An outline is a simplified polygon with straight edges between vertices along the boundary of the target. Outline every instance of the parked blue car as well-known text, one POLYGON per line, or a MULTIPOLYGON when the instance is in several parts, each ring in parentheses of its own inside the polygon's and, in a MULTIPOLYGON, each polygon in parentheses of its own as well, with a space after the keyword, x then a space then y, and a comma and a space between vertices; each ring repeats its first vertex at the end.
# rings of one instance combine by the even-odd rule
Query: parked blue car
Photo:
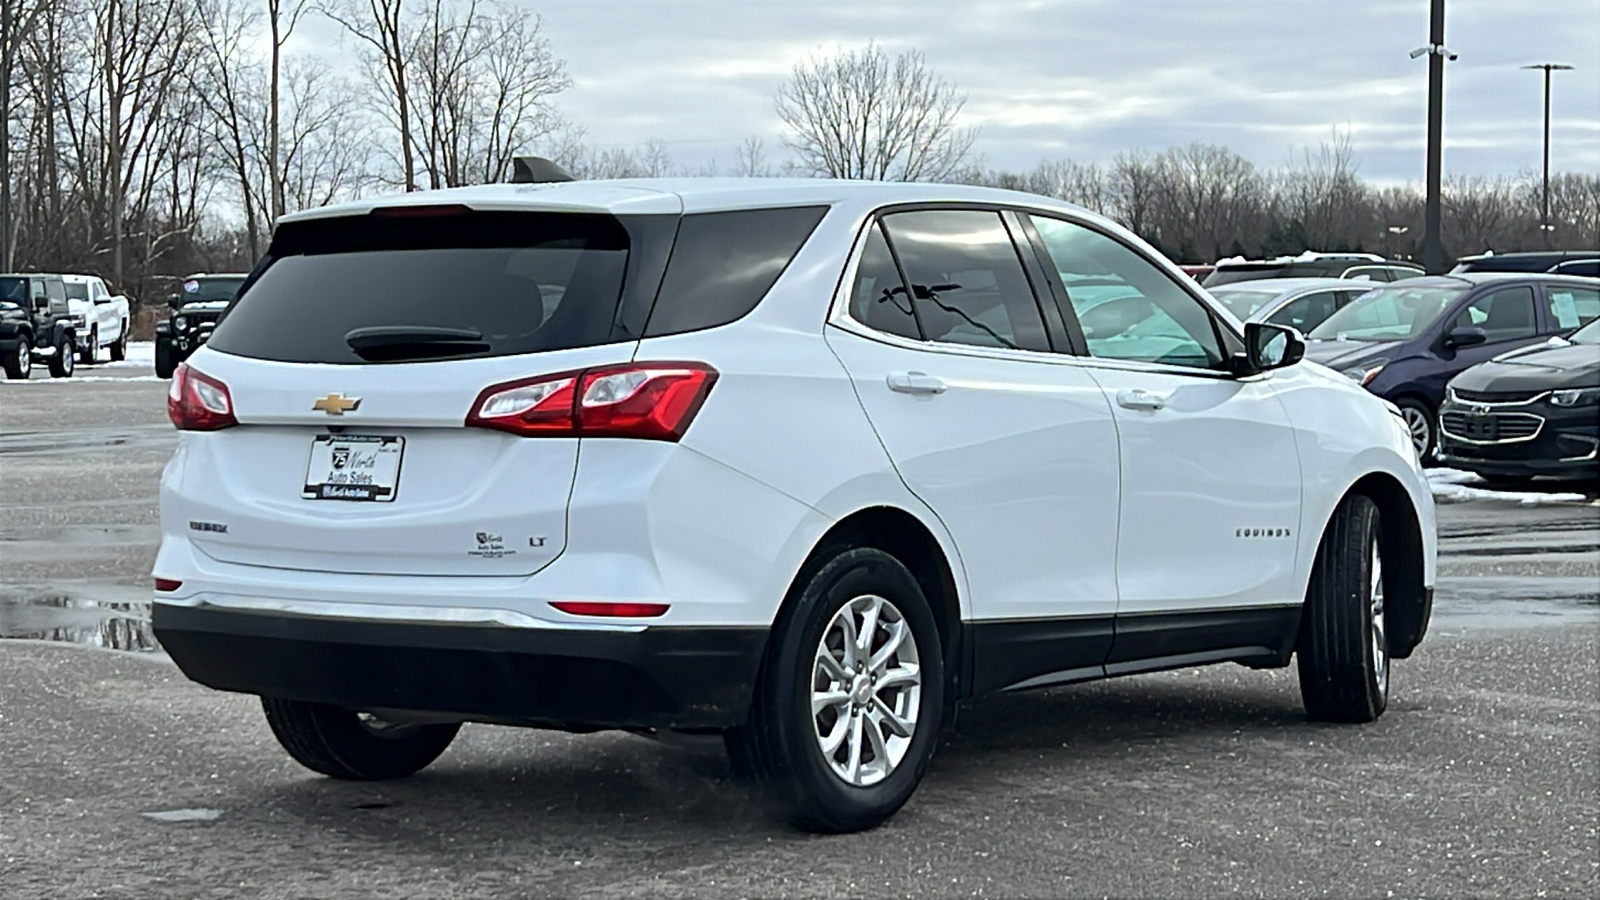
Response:
POLYGON ((1450 378, 1470 367, 1505 352, 1574 330, 1600 317, 1600 280, 1535 274, 1483 272, 1416 278, 1374 288, 1345 306, 1308 332, 1306 358, 1332 367, 1400 407, 1421 458, 1430 459, 1436 446, 1438 411, 1450 378))

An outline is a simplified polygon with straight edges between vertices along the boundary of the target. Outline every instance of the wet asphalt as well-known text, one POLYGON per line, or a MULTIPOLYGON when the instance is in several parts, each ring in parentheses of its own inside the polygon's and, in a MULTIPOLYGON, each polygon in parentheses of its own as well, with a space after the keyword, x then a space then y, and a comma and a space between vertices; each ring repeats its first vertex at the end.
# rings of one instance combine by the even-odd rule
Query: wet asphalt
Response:
POLYGON ((1441 573, 1434 629, 1412 659, 1397 663, 1389 712, 1367 727, 1306 722, 1292 669, 1262 673, 1225 665, 986 699, 963 709, 916 797, 894 820, 869 834, 827 838, 796 833, 769 816, 752 790, 732 777, 716 743, 664 744, 624 734, 572 735, 470 725, 435 765, 402 783, 342 784, 299 769, 276 746, 252 697, 215 693, 187 681, 154 647, 143 621, 157 533, 156 478, 175 441, 162 406, 166 385, 137 365, 83 367, 74 383, 0 384, 0 633, 0 730, 0 897, 62 897, 961 896, 1600 897, 1600 506, 1591 501, 1542 506, 1483 499, 1440 506, 1441 573))

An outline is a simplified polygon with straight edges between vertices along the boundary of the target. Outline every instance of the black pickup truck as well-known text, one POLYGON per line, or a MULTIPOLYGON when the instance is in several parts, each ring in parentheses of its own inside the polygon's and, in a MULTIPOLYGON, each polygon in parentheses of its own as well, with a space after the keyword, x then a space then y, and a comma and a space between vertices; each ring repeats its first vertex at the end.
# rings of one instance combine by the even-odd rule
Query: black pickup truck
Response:
POLYGON ((243 274, 193 274, 184 279, 179 286, 179 290, 169 295, 167 300, 171 312, 168 320, 155 325, 155 371, 158 377, 169 378, 179 365, 206 342, 219 319, 247 277, 243 274))
POLYGON ((52 376, 60 379, 73 375, 77 340, 63 281, 59 275, 26 274, 0 274, 0 366, 8 379, 25 379, 30 376, 34 360, 46 363, 52 376))

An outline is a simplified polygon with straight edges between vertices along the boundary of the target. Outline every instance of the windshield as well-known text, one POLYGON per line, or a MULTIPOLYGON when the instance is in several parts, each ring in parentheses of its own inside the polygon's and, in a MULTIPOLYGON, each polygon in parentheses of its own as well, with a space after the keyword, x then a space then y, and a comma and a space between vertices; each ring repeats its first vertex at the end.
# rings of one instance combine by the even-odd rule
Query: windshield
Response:
POLYGON ((1214 290, 1210 293, 1234 314, 1239 320, 1244 320, 1278 296, 1278 291, 1234 290, 1214 290))
POLYGON ((1409 339, 1424 333, 1462 295, 1467 287, 1413 287, 1398 285, 1378 288, 1363 294, 1325 320, 1306 336, 1312 340, 1392 341, 1409 339))
POLYGON ((1593 345, 1600 344, 1600 319, 1596 319, 1585 326, 1567 336, 1567 340, 1576 344, 1593 345))
POLYGON ((244 275, 235 277, 214 277, 191 279, 184 281, 181 303, 216 301, 231 301, 244 280, 244 275))

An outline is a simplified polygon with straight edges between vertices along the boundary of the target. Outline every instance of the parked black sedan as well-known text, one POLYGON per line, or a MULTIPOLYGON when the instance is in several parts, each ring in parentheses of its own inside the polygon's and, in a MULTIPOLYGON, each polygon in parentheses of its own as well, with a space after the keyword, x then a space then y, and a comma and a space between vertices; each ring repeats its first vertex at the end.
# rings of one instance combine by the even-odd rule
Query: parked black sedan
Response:
POLYGON ((1440 416, 1440 462, 1477 473, 1492 482, 1521 482, 1538 475, 1600 478, 1600 321, 1595 321, 1570 335, 1507 353, 1466 370, 1450 382, 1440 416))
POLYGON ((1428 460, 1435 449, 1438 413, 1449 380, 1466 369, 1501 354, 1583 326, 1600 316, 1600 281, 1539 274, 1499 273, 1465 273, 1410 279, 1370 290, 1330 316, 1308 334, 1306 358, 1332 367, 1400 407, 1420 456, 1428 460))

